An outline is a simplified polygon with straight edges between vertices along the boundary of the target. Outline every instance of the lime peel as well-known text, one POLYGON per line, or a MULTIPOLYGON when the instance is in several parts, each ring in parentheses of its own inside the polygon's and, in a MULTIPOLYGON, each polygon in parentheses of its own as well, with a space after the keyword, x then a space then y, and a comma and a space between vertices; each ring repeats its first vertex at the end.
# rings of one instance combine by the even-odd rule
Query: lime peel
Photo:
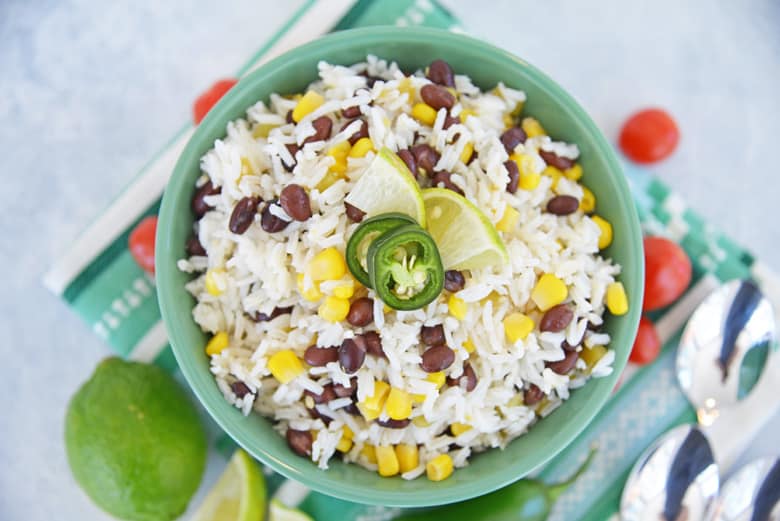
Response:
POLYGON ((312 518, 300 510, 286 506, 277 499, 273 499, 270 503, 270 516, 269 521, 313 521, 312 518))
POLYGON ((234 453, 223 473, 218 480, 193 516, 191 521, 263 521, 265 516, 266 498, 265 480, 259 464, 243 450, 237 449, 234 453))

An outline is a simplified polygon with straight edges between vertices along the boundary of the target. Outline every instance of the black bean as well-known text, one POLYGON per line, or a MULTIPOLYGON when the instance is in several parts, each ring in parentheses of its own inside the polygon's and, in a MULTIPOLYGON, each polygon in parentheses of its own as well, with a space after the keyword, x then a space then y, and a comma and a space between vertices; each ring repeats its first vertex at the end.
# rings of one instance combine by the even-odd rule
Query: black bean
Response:
POLYGON ((297 164, 296 155, 299 150, 298 144, 293 143, 291 144, 286 144, 285 146, 290 154, 292 158, 292 163, 288 164, 283 161, 282 160, 282 164, 286 171, 290 172, 294 169, 297 164))
POLYGON ((545 162, 548 165, 552 166, 561 170, 566 170, 570 168, 574 165, 575 161, 571 159, 565 157, 559 156, 553 152, 540 149, 539 154, 545 162))
POLYGON ((242 398, 248 394, 252 394, 251 389, 244 382, 240 381, 235 381, 230 384, 230 388, 237 398, 242 398))
POLYGON ((266 205, 261 214, 261 228, 268 233, 276 233, 285 229, 289 224, 289 222, 282 219, 271 213, 270 209, 272 205, 277 204, 276 202, 272 202, 266 205))
POLYGON ((368 73, 364 71, 364 72, 360 73, 360 75, 365 77, 366 79, 366 83, 369 88, 372 88, 377 81, 384 81, 383 78, 369 75, 368 73))
POLYGON ((286 439, 291 449, 298 455, 306 457, 310 457, 312 453, 313 438, 310 431, 301 431, 288 428, 286 435, 286 439))
POLYGON ((361 337, 356 337, 353 339, 345 339, 342 343, 338 350, 338 356, 341 367, 346 373, 351 374, 355 373, 363 365, 366 354, 365 340, 361 337))
POLYGON ((350 386, 345 386, 341 384, 333 384, 334 391, 337 397, 341 398, 354 396, 357 390, 357 377, 350 378, 350 386))
POLYGON ((188 239, 185 245, 185 249, 189 256, 206 256, 207 254, 204 248, 199 239, 197 234, 192 234, 188 239))
POLYGON ((366 214, 365 212, 347 202, 344 202, 345 209, 347 217, 353 222, 358 223, 362 221, 366 214))
MULTIPOLYGON (((443 123, 443 129, 447 129, 453 125, 456 124, 460 124, 461 120, 457 117, 452 116, 448 113, 443 123)), ((472 156, 473 158, 473 153, 472 156)))
POLYGON ((362 297, 352 302, 346 319, 348 323, 355 327, 363 327, 369 324, 373 321, 373 311, 374 303, 372 299, 367 297, 362 297))
POLYGON ((507 160, 504 165, 508 172, 509 179, 506 187, 506 191, 513 194, 517 191, 519 183, 519 172, 517 164, 514 160, 507 160))
POLYGON ((571 322, 575 314, 567 304, 559 304, 547 310, 540 321, 540 331, 559 332, 564 330, 571 322))
POLYGON ((315 345, 311 345, 305 350, 303 358, 306 363, 312 366, 318 367, 323 366, 330 362, 334 362, 339 360, 339 348, 335 347, 328 347, 322 348, 315 345))
POLYGON ((297 184, 289 184, 281 192, 279 201, 281 206, 288 215, 297 221, 305 221, 310 218, 312 214, 309 197, 305 189, 301 186, 297 184))
POLYGON ((360 107, 356 105, 342 109, 342 116, 346 118, 351 119, 359 117, 361 113, 360 107))
POLYGON ((408 149, 402 149, 404 150, 399 150, 397 154, 402 160, 406 165, 410 172, 417 178, 418 174, 417 170, 417 166, 413 153, 408 149))
POLYGON ((376 423, 379 425, 386 428, 399 429, 407 427, 412 421, 408 419, 397 420, 388 418, 387 420, 376 419, 376 423))
POLYGON ((523 392, 523 401, 526 406, 532 406, 540 402, 545 396, 544 392, 535 384, 530 384, 528 388, 523 392))
POLYGON ((445 279, 444 286, 446 290, 452 292, 456 292, 462 290, 465 286, 465 278, 462 272, 457 270, 447 270, 445 273, 445 279))
POLYGON ((421 329, 421 339, 424 344, 428 346, 434 346, 446 343, 445 342, 445 336, 443 326, 441 323, 434 326, 423 326, 421 329))
POLYGON ((574 213, 579 207, 579 200, 575 197, 568 195, 557 195, 548 201, 546 208, 549 213, 560 216, 568 215, 574 213))
POLYGON ((478 380, 474 370, 470 364, 466 363, 464 366, 462 375, 456 379, 454 378, 447 377, 447 384, 450 386, 458 386, 464 388, 468 393, 474 390, 477 384, 478 380))
POLYGON ((317 394, 312 391, 308 390, 304 390, 304 395, 311 397, 315 404, 326 404, 332 400, 336 399, 337 396, 335 392, 333 384, 327 384, 323 386, 323 390, 321 394, 317 394))
POLYGON ((437 111, 442 108, 449 109, 455 104, 456 100, 454 96, 446 88, 433 84, 427 84, 420 89, 420 94, 424 102, 433 108, 437 111))
POLYGON ((293 117, 293 110, 289 110, 286 115, 285 117, 285 121, 289 124, 290 123, 294 124, 295 123, 293 117))
POLYGON ((257 197, 243 197, 235 206, 231 214, 228 227, 231 232, 237 234, 243 234, 251 225, 257 212, 257 208, 261 200, 257 197))
POLYGON ((206 213, 214 208, 214 207, 208 204, 204 200, 205 197, 221 193, 221 187, 214 187, 211 181, 209 180, 200 187, 196 189, 191 202, 191 208, 197 219, 201 218, 206 213))
POLYGON ((461 195, 465 195, 462 189, 453 183, 451 179, 451 173, 444 171, 436 172, 432 179, 433 186, 437 186, 442 185, 443 187, 453 191, 461 195))
POLYGON ((589 321, 586 326, 586 329, 590 331, 600 332, 602 330, 603 324, 593 324, 595 323, 589 321))
POLYGON ((574 368, 579 357, 579 353, 576 351, 566 351, 565 356, 562 360, 553 362, 546 362, 545 366, 549 368, 555 373, 563 375, 567 374, 574 368))
POLYGON ((454 351, 445 345, 439 345, 430 348, 423 353, 421 366, 424 371, 431 373, 442 371, 448 368, 454 361, 454 351))
POLYGON ((332 120, 327 116, 322 116, 311 122, 315 130, 315 133, 304 140, 303 144, 305 144, 325 140, 330 138, 332 129, 332 120))
MULTIPOLYGON (((366 121, 361 119, 361 125, 357 132, 353 133, 348 139, 350 145, 354 145, 358 140, 365 137, 369 137, 368 129, 368 125, 366 121)), ((347 127, 351 125, 355 120, 349 120, 341 127, 340 131, 344 131, 347 127)))
POLYGON ((527 137, 522 128, 518 127, 511 127, 502 133, 500 139, 505 148, 506 152, 511 155, 517 145, 526 141, 527 137))
POLYGON ((355 403, 351 403, 342 408, 344 411, 353 416, 362 416, 362 415, 359 409, 356 405, 355 403))
POLYGON ((561 344, 561 346, 564 350, 569 351, 573 351, 577 350, 578 347, 581 346, 584 340, 585 336, 585 332, 584 331, 582 335, 579 339, 574 345, 570 344, 569 344, 567 340, 564 340, 561 344))
POLYGON ((439 59, 432 61, 428 68, 427 75, 428 79, 437 84, 447 87, 454 87, 454 73, 450 65, 446 61, 439 59))
POLYGON ((386 358, 386 355, 383 350, 381 338, 378 332, 374 331, 369 331, 359 335, 364 340, 367 353, 378 358, 386 358))
POLYGON ((260 312, 256 312, 250 315, 251 319, 256 322, 263 322, 272 320, 282 315, 291 313, 293 309, 293 305, 288 307, 275 307, 270 314, 260 312))
POLYGON ((412 147, 411 151, 414 157, 418 170, 421 168, 429 175, 433 173, 435 165, 440 160, 440 155, 434 148, 427 144, 419 144, 412 147))

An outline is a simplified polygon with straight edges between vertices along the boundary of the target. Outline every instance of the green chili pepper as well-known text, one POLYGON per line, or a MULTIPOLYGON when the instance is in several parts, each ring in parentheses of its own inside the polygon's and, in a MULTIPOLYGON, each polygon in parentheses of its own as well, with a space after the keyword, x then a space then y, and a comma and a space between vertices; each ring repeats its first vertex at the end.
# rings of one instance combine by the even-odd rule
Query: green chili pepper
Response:
POLYGON ((374 289, 385 304, 397 310, 408 310, 419 309, 438 297, 443 288, 444 278, 444 271, 437 247, 432 237, 417 224, 409 224, 388 231, 372 242, 368 251, 368 272, 374 289))
POLYGON ((553 504, 561 494, 585 472, 595 454, 595 450, 591 450, 590 454, 574 475, 564 482, 552 485, 548 485, 536 479, 522 479, 508 486, 481 497, 440 507, 403 515, 393 521, 436 521, 460 519, 471 521, 544 521, 548 516, 553 504))
POLYGON ((415 223, 414 219, 407 215, 399 213, 385 213, 367 219, 361 223, 349 239, 346 249, 346 261, 350 271, 360 283, 369 288, 373 288, 367 269, 368 265, 367 256, 370 244, 386 232, 400 226, 415 223))

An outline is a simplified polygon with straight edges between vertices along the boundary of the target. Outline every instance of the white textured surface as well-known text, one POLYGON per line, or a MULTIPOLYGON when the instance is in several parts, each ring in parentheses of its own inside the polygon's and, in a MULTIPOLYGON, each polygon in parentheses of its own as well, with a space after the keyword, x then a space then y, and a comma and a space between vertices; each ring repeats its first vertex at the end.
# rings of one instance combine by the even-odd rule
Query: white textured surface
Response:
MULTIPOLYGON (((50 260, 109 202, 133 174, 190 115, 190 101, 215 78, 231 74, 300 3, 233 0, 227 10, 205 0, 162 2, 147 0, 103 2, 80 0, 0 0, 0 209, 0 255, 3 298, 0 313, 4 341, 0 345, 5 364, 0 375, 0 393, 6 405, 0 420, 0 520, 106 519, 76 487, 67 469, 62 442, 62 420, 67 399, 108 350, 66 307, 42 288, 39 281, 50 260)), ((503 1, 484 4, 476 11, 468 0, 448 0, 448 4, 471 31, 523 57, 549 74, 577 97, 612 140, 626 114, 644 105, 664 105, 679 119, 683 138, 678 154, 654 170, 715 225, 737 238, 775 269, 780 269, 780 231, 772 211, 780 191, 775 160, 780 124, 780 61, 780 3, 772 0, 623 2, 503 1)), ((753 455, 775 454, 780 418, 776 418, 751 450, 753 455)))

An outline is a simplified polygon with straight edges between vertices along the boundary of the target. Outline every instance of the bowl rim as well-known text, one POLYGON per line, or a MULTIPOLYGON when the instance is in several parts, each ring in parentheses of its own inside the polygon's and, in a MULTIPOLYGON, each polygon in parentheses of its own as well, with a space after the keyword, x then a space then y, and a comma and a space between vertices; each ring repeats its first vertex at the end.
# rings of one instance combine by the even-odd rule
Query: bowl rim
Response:
MULTIPOLYGON (((185 158, 196 152, 195 136, 212 121, 228 120, 228 109, 245 86, 251 86, 265 78, 272 78, 291 56, 316 60, 327 50, 331 52, 361 44, 395 41, 419 42, 435 40, 441 46, 470 46, 473 52, 491 56, 493 60, 511 62, 524 69, 528 75, 560 103, 568 119, 578 122, 592 137, 595 151, 616 175, 611 176, 617 192, 623 195, 617 202, 620 215, 626 218, 625 226, 630 250, 637 252, 632 266, 622 265, 622 269, 636 271, 643 281, 644 275, 640 224, 627 181, 612 147, 586 112, 565 90, 538 69, 507 51, 466 35, 439 29, 420 27, 407 28, 382 26, 351 29, 329 34, 286 52, 262 65, 247 75, 215 105, 190 137, 175 166, 162 198, 156 244, 171 244, 172 222, 178 217, 171 193, 192 189, 186 171, 185 158)), ((558 432, 554 439, 560 449, 536 456, 536 460, 529 470, 520 476, 519 463, 482 476, 478 480, 459 483, 449 487, 425 488, 425 497, 410 497, 408 491, 380 490, 349 482, 332 480, 301 467, 312 463, 291 453, 289 458, 276 456, 264 450, 253 450, 247 433, 223 412, 226 408, 212 403, 198 383, 196 361, 183 346, 177 347, 181 327, 172 311, 176 306, 173 291, 166 291, 177 267, 164 248, 158 248, 156 254, 157 285, 160 310, 176 360, 190 387, 214 421, 240 446, 285 478, 292 479, 314 490, 337 498, 360 503, 406 507, 434 506, 465 500, 499 489, 542 467, 576 439, 603 407, 611 393, 612 386, 591 396, 592 408, 576 410, 567 421, 569 427, 558 432)), ((626 317, 629 329, 636 330, 641 312, 642 289, 628 296, 632 304, 626 317)), ((627 360, 630 348, 621 353, 616 352, 613 375, 602 378, 615 383, 627 360)))

